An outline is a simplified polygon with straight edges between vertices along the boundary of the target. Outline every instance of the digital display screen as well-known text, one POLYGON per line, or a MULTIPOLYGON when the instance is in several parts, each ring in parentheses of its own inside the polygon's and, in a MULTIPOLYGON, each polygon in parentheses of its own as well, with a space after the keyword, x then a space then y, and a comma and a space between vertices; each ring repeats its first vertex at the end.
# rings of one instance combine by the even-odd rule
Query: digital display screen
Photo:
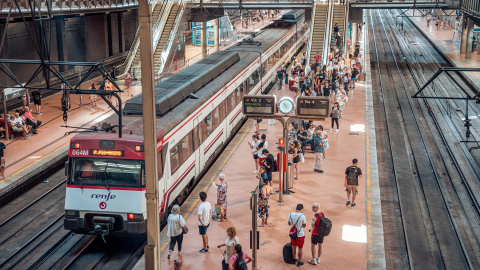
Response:
POLYGON ((124 151, 120 150, 101 150, 94 149, 90 150, 90 155, 95 156, 112 156, 123 157, 124 155, 124 151))
POLYGON ((274 115, 276 112, 276 97, 272 95, 246 95, 243 99, 243 113, 248 116, 249 115, 274 115))
POLYGON ((299 97, 297 100, 297 116, 322 117, 321 118, 328 117, 330 112, 330 97, 299 97))

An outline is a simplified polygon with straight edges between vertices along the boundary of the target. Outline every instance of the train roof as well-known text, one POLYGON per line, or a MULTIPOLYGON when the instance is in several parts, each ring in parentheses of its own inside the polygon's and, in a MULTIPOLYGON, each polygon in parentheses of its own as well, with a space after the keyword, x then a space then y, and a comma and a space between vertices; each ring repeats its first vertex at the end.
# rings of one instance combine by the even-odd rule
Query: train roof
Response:
MULTIPOLYGON (((217 52, 213 54, 238 53, 239 60, 195 93, 198 97, 198 99, 187 98, 181 102, 175 107, 161 116, 157 116, 157 138, 159 139, 171 131, 196 110, 207 102, 212 97, 220 91, 242 71, 246 69, 253 61, 259 57, 259 53, 266 53, 273 45, 284 37, 294 26, 287 27, 272 27, 261 30, 254 40, 261 43, 259 46, 255 45, 242 44, 223 51, 217 52)), ((143 140, 143 119, 142 115, 123 115, 123 137, 126 139, 139 140, 143 140)), ((115 126, 118 122, 118 117, 116 114, 107 118, 104 122, 110 123, 115 126)), ((104 132, 100 131, 96 133, 83 133, 76 135, 81 137, 88 136, 96 136, 104 132)), ((112 133, 108 133, 106 136, 118 137, 118 134, 112 133)), ((141 100, 141 94, 134 97, 141 100)), ((199 114, 192 117, 193 118, 202 115, 199 114)), ((193 66, 200 64, 196 62, 193 66)))

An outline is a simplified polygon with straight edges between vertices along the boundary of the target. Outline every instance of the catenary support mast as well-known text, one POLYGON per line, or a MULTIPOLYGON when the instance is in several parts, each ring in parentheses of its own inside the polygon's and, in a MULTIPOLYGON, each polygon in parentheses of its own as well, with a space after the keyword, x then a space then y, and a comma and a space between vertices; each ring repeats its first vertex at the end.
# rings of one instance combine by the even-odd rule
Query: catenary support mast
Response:
POLYGON ((140 32, 142 88, 143 116, 144 136, 145 166, 146 188, 147 216, 147 245, 145 248, 145 269, 154 270, 160 269, 160 240, 159 233, 160 229, 159 216, 159 202, 157 169, 157 154, 156 119, 154 87, 153 64, 152 32, 151 19, 151 8, 147 0, 140 0, 138 6, 140 32))

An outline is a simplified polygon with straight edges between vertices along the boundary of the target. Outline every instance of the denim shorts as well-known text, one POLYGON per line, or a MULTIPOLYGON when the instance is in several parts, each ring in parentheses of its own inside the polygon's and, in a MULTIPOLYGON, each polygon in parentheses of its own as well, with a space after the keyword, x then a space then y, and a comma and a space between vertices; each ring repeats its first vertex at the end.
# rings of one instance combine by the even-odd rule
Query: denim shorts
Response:
POLYGON ((207 232, 207 230, 209 226, 209 223, 207 226, 203 226, 199 225, 198 228, 199 226, 199 234, 201 235, 205 235, 207 232))

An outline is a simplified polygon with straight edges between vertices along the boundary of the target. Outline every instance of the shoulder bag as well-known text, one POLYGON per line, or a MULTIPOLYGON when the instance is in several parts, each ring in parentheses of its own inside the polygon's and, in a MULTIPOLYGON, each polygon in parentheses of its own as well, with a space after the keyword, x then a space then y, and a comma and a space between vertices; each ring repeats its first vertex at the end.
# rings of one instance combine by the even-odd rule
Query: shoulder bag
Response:
MULTIPOLYGON (((182 228, 182 233, 184 234, 188 234, 189 229, 188 228, 185 224, 182 228)), ((179 216, 179 224, 180 222, 180 214, 179 216)))

